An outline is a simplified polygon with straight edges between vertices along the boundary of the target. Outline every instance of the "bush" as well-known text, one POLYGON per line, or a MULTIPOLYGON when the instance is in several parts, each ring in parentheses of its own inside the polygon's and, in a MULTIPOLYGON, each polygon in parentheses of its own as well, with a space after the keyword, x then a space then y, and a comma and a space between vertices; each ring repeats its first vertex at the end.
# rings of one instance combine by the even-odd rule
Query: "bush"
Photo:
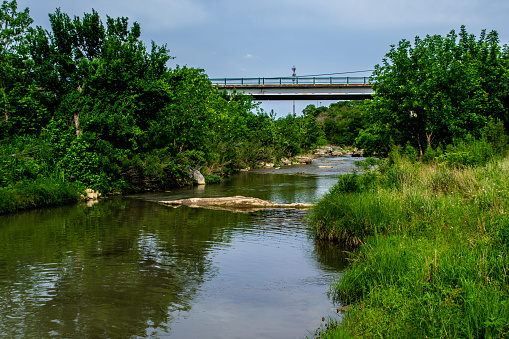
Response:
POLYGON ((221 183, 222 181, 221 177, 219 175, 213 174, 211 175, 205 176, 206 183, 209 184, 214 184, 221 183))

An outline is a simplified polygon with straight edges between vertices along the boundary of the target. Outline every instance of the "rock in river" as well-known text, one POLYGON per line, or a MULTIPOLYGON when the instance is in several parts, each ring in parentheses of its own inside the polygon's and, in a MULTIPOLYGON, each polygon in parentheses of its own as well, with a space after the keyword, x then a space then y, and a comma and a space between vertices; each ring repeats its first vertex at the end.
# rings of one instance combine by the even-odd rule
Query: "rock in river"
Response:
POLYGON ((191 177, 196 181, 198 185, 204 185, 206 184, 204 176, 197 170, 189 166, 188 169, 188 171, 191 177))
POLYGON ((240 196, 234 196, 232 197, 204 198, 192 198, 169 201, 159 201, 159 203, 176 207, 183 205, 189 206, 189 207, 214 209, 227 210, 241 212, 249 212, 264 209, 306 209, 313 206, 312 204, 295 203, 289 204, 281 204, 256 198, 240 196))

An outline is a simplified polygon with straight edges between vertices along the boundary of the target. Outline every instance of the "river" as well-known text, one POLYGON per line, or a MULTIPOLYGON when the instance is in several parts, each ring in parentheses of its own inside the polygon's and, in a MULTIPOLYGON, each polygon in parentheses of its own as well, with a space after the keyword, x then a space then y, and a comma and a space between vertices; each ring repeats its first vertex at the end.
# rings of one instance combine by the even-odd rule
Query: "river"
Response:
POLYGON ((239 173, 220 184, 180 189, 167 192, 101 199, 98 203, 29 211, 0 217, 0 337, 4 338, 303 338, 310 335, 322 322, 322 317, 337 317, 334 306, 326 294, 329 282, 344 269, 343 253, 335 245, 314 241, 304 220, 306 211, 275 209, 246 213, 191 208, 185 206, 174 208, 158 204, 157 200, 242 195, 283 203, 315 203, 337 180, 338 175, 352 170, 354 158, 318 158, 310 165, 294 166, 239 173))

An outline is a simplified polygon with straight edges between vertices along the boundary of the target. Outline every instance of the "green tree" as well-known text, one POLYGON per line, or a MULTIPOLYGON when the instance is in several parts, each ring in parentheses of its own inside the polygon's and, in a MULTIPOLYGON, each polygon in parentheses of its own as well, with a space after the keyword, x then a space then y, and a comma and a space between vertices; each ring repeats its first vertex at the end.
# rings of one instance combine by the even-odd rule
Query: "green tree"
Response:
POLYGON ((45 114, 44 108, 40 104, 39 92, 33 82, 33 63, 30 57, 28 39, 33 21, 30 16, 28 8, 18 12, 16 0, 2 2, 0 9, 0 108, 3 118, 0 124, 0 136, 21 133, 32 133, 39 130, 45 114))
POLYGON ((449 143, 456 138, 463 138, 470 134, 479 138, 490 117, 499 119, 509 125, 508 106, 509 80, 507 47, 499 47, 498 33, 494 31, 487 34, 483 30, 479 39, 468 33, 463 25, 458 36, 454 30, 444 37, 439 35, 427 36, 423 39, 416 37, 413 45, 408 41, 402 39, 397 46, 393 45, 381 64, 376 66, 372 80, 375 95, 368 114, 370 127, 363 131, 357 141, 365 148, 374 147, 381 151, 387 148, 390 140, 402 145, 408 142, 419 149, 421 156, 428 146, 436 147, 440 143, 449 143), (383 143, 378 145, 369 145, 374 139, 383 143))
POLYGON ((363 101, 344 101, 332 104, 327 108, 324 107, 316 119, 321 123, 326 138, 329 143, 338 145, 351 146, 355 144, 355 139, 358 135, 360 130, 365 127, 363 116, 363 112, 365 104, 363 101))
POLYGON ((15 1, 4 2, 1 15, 2 31, 0 89, 0 109, 5 117, 0 124, 0 141, 7 145, 15 141, 20 146, 6 152, 10 166, 9 172, 0 173, 2 185, 24 180, 35 180, 39 176, 49 175, 79 187, 89 187, 106 192, 122 192, 138 190, 167 188, 190 183, 185 167, 204 168, 206 175, 215 171, 226 175, 232 171, 262 161, 276 161, 280 155, 292 155, 321 141, 322 133, 313 114, 276 121, 275 114, 268 115, 253 102, 252 97, 238 93, 228 94, 214 88, 203 70, 184 67, 168 68, 169 52, 166 45, 146 47, 140 39, 141 29, 137 23, 129 24, 127 18, 107 18, 104 24, 96 11, 72 18, 58 9, 49 16, 51 27, 48 31, 39 26, 32 29, 28 11, 17 12, 15 1), (36 154, 40 155, 37 161, 24 163, 7 153, 36 154))
MULTIPOLYGON (((130 27, 127 18, 108 18, 105 27, 96 11, 84 15, 83 19, 76 17, 72 19, 58 8, 55 14, 50 14, 51 32, 46 31, 38 27, 32 38, 32 57, 38 66, 37 83, 47 91, 54 94, 52 101, 47 103, 55 112, 55 116, 64 119, 73 124, 78 136, 84 128, 81 123, 82 116, 92 112, 102 106, 118 102, 124 96, 131 97, 140 93, 144 82, 157 80, 167 71, 166 63, 170 58, 166 46, 156 46, 153 42, 150 53, 140 39, 141 31, 139 24, 135 23, 130 27)), ((123 113, 127 112, 124 108, 123 113)))

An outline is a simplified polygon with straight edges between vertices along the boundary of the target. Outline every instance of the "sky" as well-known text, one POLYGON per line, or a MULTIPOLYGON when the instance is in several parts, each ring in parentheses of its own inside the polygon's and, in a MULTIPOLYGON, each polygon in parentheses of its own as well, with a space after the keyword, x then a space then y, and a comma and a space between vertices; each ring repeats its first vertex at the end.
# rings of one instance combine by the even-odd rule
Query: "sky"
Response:
MULTIPOLYGON (((292 66, 296 66, 296 75, 314 75, 372 70, 375 65, 380 63, 392 44, 396 44, 404 38, 413 42, 416 36, 423 37, 436 34, 445 35, 454 29, 458 32, 461 25, 465 25, 468 32, 479 36, 482 29, 499 31, 501 44, 509 43, 509 0, 350 0, 133 0, 17 0, 19 10, 29 7, 35 25, 50 29, 48 15, 59 8, 71 17, 80 16, 95 9, 105 21, 106 17, 127 17, 131 23, 137 21, 141 27, 143 40, 148 47, 153 40, 157 45, 167 45, 174 59, 169 62, 171 69, 177 65, 203 69, 210 78, 231 77, 271 77, 292 76, 292 66)), ((279 117, 293 112, 293 102, 271 101, 261 103, 261 108, 268 112, 273 109, 279 117)), ((294 103, 297 115, 309 104, 328 106, 332 102, 298 101, 294 103)), ((369 76, 370 72, 349 74, 355 76, 369 76)))

